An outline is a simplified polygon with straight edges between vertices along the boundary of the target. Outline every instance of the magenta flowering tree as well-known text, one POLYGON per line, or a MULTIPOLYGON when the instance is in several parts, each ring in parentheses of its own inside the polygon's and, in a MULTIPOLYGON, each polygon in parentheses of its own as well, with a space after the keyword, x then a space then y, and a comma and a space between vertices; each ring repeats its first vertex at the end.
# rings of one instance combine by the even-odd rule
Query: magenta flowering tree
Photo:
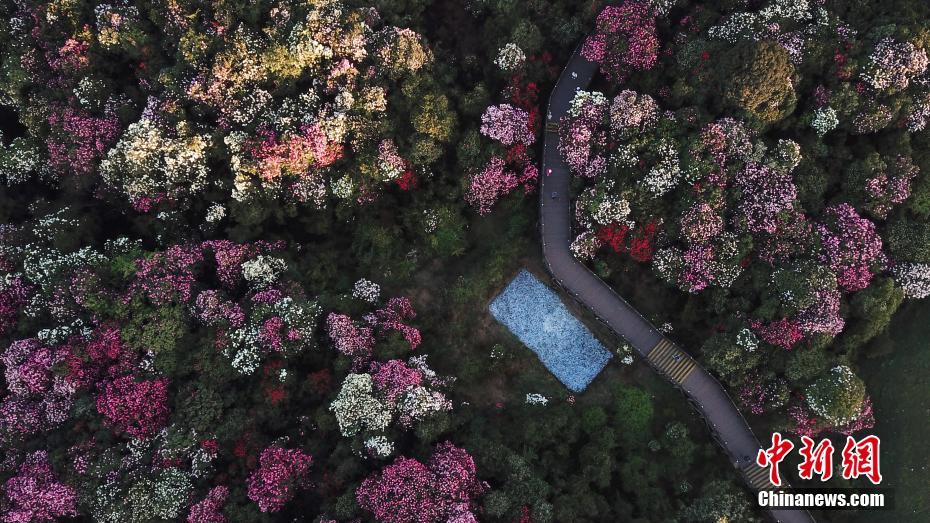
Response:
POLYGON ((272 446, 263 450, 259 459, 259 466, 249 477, 247 483, 248 488, 247 492, 249 499, 256 503, 262 512, 277 512, 288 502, 293 499, 297 492, 306 486, 307 478, 312 461, 312 457, 298 449, 288 449, 272 446))
POLYGON ((421 335, 418 329, 408 325, 405 322, 416 317, 416 313, 409 299, 405 297, 392 297, 383 308, 377 310, 373 313, 365 316, 365 320, 372 326, 381 330, 381 332, 394 331, 400 332, 410 346, 411 350, 415 350, 421 341, 421 335))
POLYGON ((227 523, 227 519, 223 513, 223 508, 226 503, 229 493, 228 487, 224 486, 218 486, 211 489, 205 498, 199 502, 191 506, 187 519, 187 523, 227 523))
POLYGON ((426 465, 413 458, 399 457, 390 465, 366 479, 355 493, 360 507, 373 513, 377 520, 384 523, 436 523, 473 516, 474 502, 487 488, 477 477, 474 461, 466 451, 448 442, 438 444, 426 465))
POLYGON ((164 426, 168 417, 168 396, 166 379, 148 380, 137 380, 133 375, 118 378, 104 385, 96 400, 97 411, 104 417, 110 427, 117 433, 126 433, 136 438, 148 438, 164 426))
POLYGON ((656 32, 656 16, 648 2, 635 0, 625 0, 618 5, 605 7, 597 17, 595 31, 587 37, 583 45, 582 54, 587 60, 599 63, 603 74, 613 82, 622 83, 630 72, 636 70, 648 70, 655 66, 658 54, 659 42, 656 32))
POLYGON ((47 143, 50 163, 57 172, 64 174, 86 175, 92 173, 110 145, 114 143, 122 130, 118 118, 111 110, 103 117, 92 116, 81 110, 68 105, 54 104, 48 118, 48 122, 52 135, 47 143))
POLYGON ((4 493, 9 505, 2 517, 3 523, 33 523, 58 521, 62 518, 77 516, 77 494, 74 488, 59 481, 53 470, 46 451, 37 451, 27 456, 25 460, 19 467, 16 475, 7 480, 4 486, 4 493))
POLYGON ((155 305, 160 305, 175 301, 187 302, 191 299, 196 277, 194 271, 197 264, 203 261, 203 253, 199 246, 193 245, 178 245, 170 247, 164 251, 155 253, 149 258, 140 259, 136 261, 137 269, 134 280, 130 287, 124 299, 127 303, 137 296, 144 296, 155 305))
POLYGON ((21 308, 25 304, 32 291, 22 278, 13 276, 5 280, 0 280, 0 336, 4 335, 15 328, 21 308))
POLYGON ((508 104, 488 106, 481 118, 482 125, 479 130, 482 134, 507 146, 518 144, 531 145, 535 140, 534 130, 530 128, 529 113, 524 110, 508 104))
POLYGON ((867 287, 873 275, 870 266, 879 262, 882 255, 882 240, 872 222, 858 214, 853 207, 844 202, 827 208, 824 212, 823 222, 817 226, 823 250, 821 260, 836 273, 838 283, 842 289, 850 292, 860 290, 867 287))
POLYGON ((709 245, 695 245, 686 250, 682 255, 683 265, 680 277, 680 284, 683 289, 692 293, 696 293, 703 290, 714 281, 714 275, 712 271, 712 265, 715 255, 713 247, 709 245))

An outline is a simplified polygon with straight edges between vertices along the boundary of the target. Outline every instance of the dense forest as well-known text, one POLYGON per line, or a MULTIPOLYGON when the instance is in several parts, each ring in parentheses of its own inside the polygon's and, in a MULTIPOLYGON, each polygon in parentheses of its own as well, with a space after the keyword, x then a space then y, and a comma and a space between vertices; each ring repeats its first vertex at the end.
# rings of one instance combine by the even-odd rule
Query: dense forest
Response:
POLYGON ((641 0, 574 2, 562 0, 325 0, 252 2, 16 0, 0 4, 0 369, 0 519, 10 523, 61 521, 157 522, 368 521, 394 522, 761 521, 746 488, 680 396, 628 357, 630 349, 578 312, 619 356, 583 394, 572 394, 488 314, 488 303, 522 267, 541 271, 535 190, 546 97, 575 46, 602 71, 590 90, 578 92, 559 128, 561 153, 575 173, 575 254, 720 378, 755 428, 836 438, 872 427, 876 415, 858 368, 863 358, 883 355, 880 337, 903 300, 930 296, 930 70, 930 5, 906 0, 641 0))

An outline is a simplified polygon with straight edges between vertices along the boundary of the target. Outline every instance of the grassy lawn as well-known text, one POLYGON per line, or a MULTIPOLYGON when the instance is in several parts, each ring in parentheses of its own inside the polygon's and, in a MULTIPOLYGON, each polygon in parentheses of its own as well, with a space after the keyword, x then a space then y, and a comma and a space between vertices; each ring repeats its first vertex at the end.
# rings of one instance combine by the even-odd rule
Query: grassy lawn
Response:
POLYGON ((875 433, 882 438, 881 456, 884 485, 895 489, 895 510, 886 512, 866 512, 856 517, 853 521, 870 522, 920 522, 930 520, 930 449, 924 440, 930 432, 930 328, 930 301, 909 303, 895 316, 888 331, 890 335, 880 342, 882 351, 893 351, 866 361, 862 365, 862 373, 875 404, 876 418, 875 433))

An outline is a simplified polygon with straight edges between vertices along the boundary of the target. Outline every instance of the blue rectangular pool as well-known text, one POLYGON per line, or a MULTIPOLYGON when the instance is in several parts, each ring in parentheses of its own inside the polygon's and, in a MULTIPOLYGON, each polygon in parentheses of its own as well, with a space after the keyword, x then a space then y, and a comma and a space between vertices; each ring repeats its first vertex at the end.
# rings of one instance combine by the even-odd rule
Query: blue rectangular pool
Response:
POLYGON ((511 331, 524 344, 535 352, 546 368, 568 388, 575 392, 582 392, 604 367, 612 356, 582 323, 569 312, 555 293, 526 270, 522 270, 494 300, 489 307, 491 314, 511 331))

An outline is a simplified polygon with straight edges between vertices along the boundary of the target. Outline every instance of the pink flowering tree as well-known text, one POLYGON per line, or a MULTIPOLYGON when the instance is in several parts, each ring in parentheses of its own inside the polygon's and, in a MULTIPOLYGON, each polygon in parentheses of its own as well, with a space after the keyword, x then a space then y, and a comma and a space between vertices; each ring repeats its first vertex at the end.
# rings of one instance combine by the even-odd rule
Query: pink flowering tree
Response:
POLYGON ((74 402, 75 388, 68 379, 55 373, 53 369, 66 361, 69 346, 49 347, 41 343, 37 338, 14 341, 9 347, 0 354, 0 360, 3 364, 7 393, 0 402, 0 435, 25 437, 55 428, 67 420, 74 402))
POLYGON ((604 173, 606 169, 606 153, 609 137, 608 131, 609 127, 608 119, 609 109, 608 101, 602 93, 579 91, 573 99, 567 115, 561 119, 559 133, 559 149, 564 160, 575 174, 587 178, 592 178, 604 173))
POLYGON ((168 383, 166 379, 148 380, 137 381, 132 375, 118 378, 103 385, 96 401, 97 410, 104 418, 109 426, 117 433, 125 433, 137 438, 147 438, 164 426, 168 417, 168 383))
POLYGON ((59 481, 53 470, 46 451, 37 451, 27 456, 25 460, 19 467, 16 475, 7 480, 4 486, 4 493, 10 505, 2 516, 3 523, 13 523, 54 522, 63 518, 77 516, 77 494, 74 488, 59 481))
POLYGON ((798 342, 804 338, 799 321, 791 319, 782 319, 765 324, 761 322, 755 321, 750 322, 750 326, 760 339, 772 345, 785 349, 790 349, 798 342))
POLYGON ((488 488, 477 479, 475 464, 471 456, 464 450, 448 442, 438 444, 426 465, 415 459, 403 457, 397 458, 394 463, 367 478, 356 491, 356 497, 361 507, 373 513, 376 519, 384 523, 438 523, 473 516, 475 499, 488 488))
POLYGON ((466 201, 482 215, 488 214, 499 199, 508 194, 520 184, 520 177, 515 173, 507 168, 503 159, 498 157, 493 157, 481 172, 472 176, 466 195, 466 201))
POLYGON ((338 352, 356 360, 362 360, 367 361, 371 356, 371 352, 375 343, 372 328, 367 326, 357 326, 350 316, 331 312, 327 317, 326 324, 327 332, 338 352))
POLYGON ((441 376, 427 366, 425 355, 411 358, 406 362, 396 359, 383 362, 372 362, 368 373, 352 373, 347 376, 329 409, 334 413, 343 437, 353 437, 360 434, 367 438, 364 445, 369 454, 384 458, 392 453, 393 445, 385 434, 393 426, 406 430, 438 413, 451 411, 452 403, 443 391, 452 380, 441 376))
POLYGON ((25 305, 31 293, 31 287, 20 277, 11 277, 5 280, 0 280, 0 337, 14 329, 17 323, 21 307, 25 305))
POLYGON ((227 519, 223 513, 223 508, 226 503, 229 493, 228 487, 224 486, 218 486, 211 489, 205 498, 191 506, 187 519, 187 523, 227 523, 227 519))
POLYGON ((910 196, 912 180, 916 178, 919 173, 919 169, 908 156, 898 156, 890 168, 876 173, 871 177, 865 180, 865 191, 867 195, 866 209, 878 219, 886 219, 894 206, 905 201, 910 196))
POLYGON ((871 266, 879 262, 882 255, 882 240, 876 230, 874 223, 862 217, 848 204, 842 203, 826 208, 823 221, 817 228, 823 249, 821 261, 826 264, 836 273, 838 282, 841 288, 850 292, 863 289, 868 286, 872 276, 871 266))
POLYGON ((599 63, 602 73, 613 82, 622 83, 631 71, 652 69, 657 62, 659 42, 656 32, 656 16, 648 2, 635 0, 625 0, 618 5, 605 7, 597 17, 595 31, 585 39, 582 49, 582 56, 590 61, 599 63))
POLYGON ((298 449, 288 449, 272 446, 263 450, 259 459, 259 466, 249 477, 247 481, 247 494, 250 500, 256 503, 262 512, 277 512, 288 502, 293 499, 297 492, 302 488, 306 486, 308 473, 312 462, 312 457, 298 449))
POLYGON ((698 203, 687 210, 681 217, 681 234, 688 242, 697 243, 705 243, 722 232, 723 228, 723 220, 708 203, 698 203))
POLYGON ((528 112, 508 104, 488 106, 481 118, 482 125, 479 130, 482 134, 507 146, 518 144, 531 145, 535 140, 535 135, 530 125, 528 112))
POLYGON ((47 143, 50 162, 54 170, 62 174, 88 175, 92 172, 109 147, 117 138, 121 130, 118 117, 110 111, 104 116, 96 117, 69 105, 53 104, 47 120, 52 134, 47 143))
POLYGON ((777 171, 761 165, 749 164, 737 174, 734 183, 741 193, 738 207, 737 218, 739 225, 753 233, 774 233, 777 227, 779 215, 790 211, 796 205, 797 191, 790 174, 777 171))
POLYGON ((337 351, 353 359, 358 368, 370 360, 376 341, 376 335, 383 336, 390 332, 399 332, 413 351, 421 343, 421 332, 407 323, 417 315, 409 299, 405 297, 395 297, 388 300, 384 307, 363 316, 362 321, 357 321, 346 315, 333 312, 328 315, 326 322, 327 331, 337 351))
POLYGON ((373 313, 365 316, 365 320, 372 326, 377 328, 382 332, 393 331, 400 332, 412 350, 417 348, 421 341, 421 335, 418 329, 408 325, 405 322, 416 317, 416 313, 409 299, 405 297, 392 297, 383 308, 377 310, 373 313))

